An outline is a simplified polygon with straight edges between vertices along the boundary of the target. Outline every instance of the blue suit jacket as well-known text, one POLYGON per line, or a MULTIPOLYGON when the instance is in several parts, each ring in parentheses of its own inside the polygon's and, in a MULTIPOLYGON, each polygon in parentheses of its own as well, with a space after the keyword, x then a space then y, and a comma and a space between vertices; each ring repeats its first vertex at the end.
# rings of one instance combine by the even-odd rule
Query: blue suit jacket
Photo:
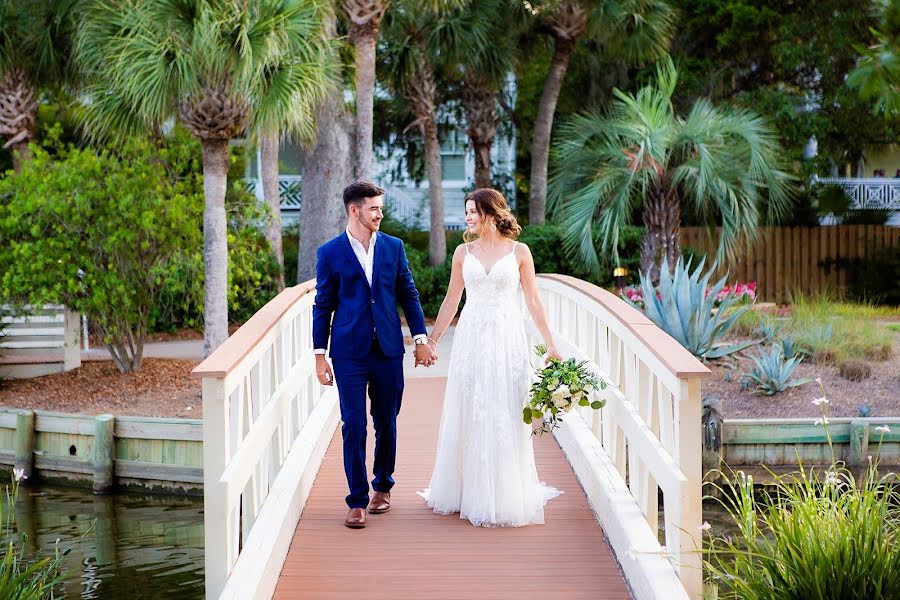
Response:
POLYGON ((401 306, 413 336, 426 333, 424 316, 405 252, 404 244, 400 239, 378 232, 376 241, 371 289, 366 279, 364 270, 353 251, 346 233, 342 232, 339 236, 321 246, 317 253, 317 275, 315 303, 313 309, 313 340, 315 348, 327 348, 330 337, 330 357, 335 358, 361 358, 368 355, 376 335, 384 355, 395 357, 402 356, 405 351, 397 306, 401 306))

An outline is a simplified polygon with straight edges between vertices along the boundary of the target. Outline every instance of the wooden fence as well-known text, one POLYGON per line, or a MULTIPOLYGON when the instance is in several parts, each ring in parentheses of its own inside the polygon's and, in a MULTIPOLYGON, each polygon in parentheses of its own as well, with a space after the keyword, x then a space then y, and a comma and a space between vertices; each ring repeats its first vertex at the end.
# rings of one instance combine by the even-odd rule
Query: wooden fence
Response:
MULTIPOLYGON (((756 281, 758 297, 764 301, 785 302, 791 292, 801 292, 808 295, 827 290, 839 290, 846 287, 850 275, 847 268, 836 268, 834 261, 850 260, 870 257, 884 248, 900 246, 900 228, 874 225, 844 225, 815 227, 762 227, 758 240, 744 249, 736 260, 717 269, 717 277, 728 273, 729 283, 756 281)), ((712 260, 716 251, 720 229, 711 235, 708 229, 701 227, 685 227, 680 230, 680 245, 706 253, 712 260)))

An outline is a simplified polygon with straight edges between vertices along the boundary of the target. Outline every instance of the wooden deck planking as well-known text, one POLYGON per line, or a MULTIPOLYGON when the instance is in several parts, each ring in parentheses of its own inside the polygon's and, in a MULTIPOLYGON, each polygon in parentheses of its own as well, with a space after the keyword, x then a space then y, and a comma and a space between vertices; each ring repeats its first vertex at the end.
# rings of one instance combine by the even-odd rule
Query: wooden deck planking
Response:
MULTIPOLYGON (((631 598, 622 574, 574 474, 552 436, 535 438, 536 461, 541 480, 566 492, 545 507, 545 526, 490 529, 475 527, 457 516, 435 515, 415 492, 427 486, 433 464, 444 379, 408 379, 398 425, 398 452, 391 512, 381 515, 368 515, 368 526, 362 530, 350 530, 342 525, 347 510, 343 500, 347 490, 342 464, 340 430, 333 438, 300 521, 274 595, 275 599, 379 599, 464 598, 483 599, 536 598, 605 600, 631 598)), ((370 427, 368 456, 371 469, 373 435, 370 427)))

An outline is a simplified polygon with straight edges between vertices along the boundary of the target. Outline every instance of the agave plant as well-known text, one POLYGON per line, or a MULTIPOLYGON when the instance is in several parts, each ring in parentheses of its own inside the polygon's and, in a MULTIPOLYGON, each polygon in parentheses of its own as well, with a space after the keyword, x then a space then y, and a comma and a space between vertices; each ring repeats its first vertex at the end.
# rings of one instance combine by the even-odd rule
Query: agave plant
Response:
POLYGON ((801 336, 801 342, 803 346, 814 352, 824 349, 829 345, 833 336, 833 328, 832 323, 826 323, 828 324, 811 327, 805 330, 801 336))
POLYGON ((806 352, 800 344, 790 336, 785 336, 780 339, 781 348, 784 357, 789 359, 796 357, 802 357, 806 355, 806 352))
POLYGON ((762 321, 755 331, 756 334, 761 336, 765 342, 770 342, 779 336, 782 330, 783 326, 779 324, 776 324, 772 321, 767 319, 762 321))
POLYGON ((796 356, 786 359, 781 346, 776 344, 766 350, 760 349, 758 357, 752 357, 755 366, 750 373, 745 375, 745 379, 752 383, 756 383, 756 388, 753 393, 758 394, 774 395, 792 387, 796 387, 814 381, 810 378, 797 379, 791 380, 790 378, 794 370, 802 361, 802 356, 796 356))
POLYGON ((679 258, 672 274, 664 260, 659 276, 659 296, 654 288, 650 272, 641 272, 641 286, 645 303, 644 311, 647 317, 697 357, 705 360, 723 357, 756 344, 759 340, 751 340, 728 345, 719 342, 745 311, 749 310, 749 305, 739 308, 728 314, 735 302, 734 297, 729 295, 716 309, 716 297, 725 285, 725 276, 712 286, 707 285, 712 272, 702 275, 705 259, 690 273, 690 259, 686 264, 679 258))

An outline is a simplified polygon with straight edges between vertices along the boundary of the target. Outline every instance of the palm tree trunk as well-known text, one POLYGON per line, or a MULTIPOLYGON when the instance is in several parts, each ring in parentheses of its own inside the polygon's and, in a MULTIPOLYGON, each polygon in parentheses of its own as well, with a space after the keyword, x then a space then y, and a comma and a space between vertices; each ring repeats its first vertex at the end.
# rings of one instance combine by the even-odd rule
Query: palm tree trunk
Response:
POLYGON ((279 141, 277 132, 263 132, 260 139, 262 181, 264 197, 270 213, 270 217, 266 231, 266 237, 281 269, 279 290, 284 288, 284 261, 282 241, 282 226, 280 206, 279 173, 279 141))
POLYGON ((226 228, 225 197, 227 184, 228 152, 227 140, 219 139, 207 139, 202 141, 204 177, 204 194, 205 198, 204 227, 205 300, 204 309, 204 355, 208 356, 226 340, 228 335, 227 278, 228 262, 226 228))
POLYGON ((488 188, 492 186, 491 171, 491 161, 490 156, 492 145, 492 140, 488 142, 478 142, 472 140, 474 149, 475 167, 475 188, 488 188))
POLYGON ((435 100, 436 90, 433 74, 429 65, 424 63, 419 65, 418 71, 409 81, 406 88, 406 96, 411 104, 423 137, 429 186, 430 224, 429 255, 430 265, 441 265, 446 259, 446 239, 442 190, 442 175, 440 145, 436 120, 435 100))
POLYGON ((13 164, 15 172, 20 172, 22 164, 31 158, 28 148, 28 142, 33 139, 38 105, 37 93, 24 70, 16 68, 6 70, 0 82, 0 137, 7 139, 2 147, 12 150, 13 164))
POLYGON ((340 90, 336 88, 317 111, 317 134, 315 146, 305 153, 302 184, 297 275, 298 284, 316 277, 316 252, 319 247, 339 233, 346 225, 346 215, 342 198, 343 187, 352 180, 353 117, 344 108, 340 90))
POLYGON ((467 134, 473 145, 475 164, 475 188, 481 188, 491 187, 491 150, 497 127, 497 113, 496 108, 497 92, 491 85, 467 73, 462 96, 462 103, 467 124, 467 134))
POLYGON ((378 35, 378 28, 359 28, 358 33, 352 37, 355 49, 356 106, 357 110, 356 119, 356 180, 370 181, 372 177, 373 161, 373 108, 374 96, 376 43, 378 35))
POLYGON ((447 253, 446 248, 446 237, 444 219, 444 210, 442 192, 442 175, 440 147, 436 123, 433 115, 420 123, 420 127, 424 138, 425 153, 429 185, 430 222, 429 259, 431 265, 439 265, 445 262, 447 253))
POLYGON ((531 167, 529 201, 529 223, 542 225, 545 221, 548 164, 551 134, 555 110, 569 60, 574 44, 574 40, 555 37, 553 57, 540 99, 535 123, 534 138, 531 149, 531 167))
POLYGON ((644 201, 643 210, 643 220, 645 231, 641 252, 641 273, 649 273, 654 284, 658 282, 661 267, 664 259, 669 270, 673 271, 680 254, 679 229, 680 225, 680 200, 676 189, 667 182, 662 182, 657 186, 652 187, 644 201))

